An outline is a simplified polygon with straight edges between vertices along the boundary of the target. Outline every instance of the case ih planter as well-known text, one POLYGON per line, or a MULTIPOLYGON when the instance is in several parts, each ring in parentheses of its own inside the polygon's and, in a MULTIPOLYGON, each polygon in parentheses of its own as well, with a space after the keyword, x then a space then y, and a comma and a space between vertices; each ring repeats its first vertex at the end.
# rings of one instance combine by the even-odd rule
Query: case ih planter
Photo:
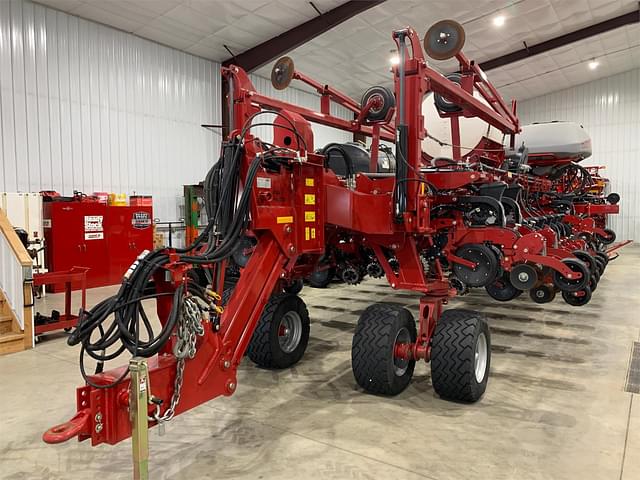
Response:
MULTIPOLYGON (((393 69, 394 92, 382 87, 371 87, 359 102, 298 72, 287 56, 276 63, 271 77, 274 88, 283 89, 295 78, 316 89, 321 96, 319 112, 261 95, 241 68, 233 66, 221 70, 229 86, 231 134, 223 144, 221 157, 204 179, 208 226, 189 249, 162 249, 142 255, 129 270, 118 294, 87 311, 68 341, 83 345, 83 353, 103 362, 125 352, 148 359, 151 402, 148 407, 149 425, 156 425, 215 397, 232 395, 237 387, 236 371, 245 353, 255 363, 266 368, 286 368, 301 360, 309 338, 309 316, 303 300, 295 294, 302 278, 339 275, 348 283, 358 283, 364 276, 385 277, 393 288, 422 293, 417 320, 407 309, 389 304, 375 304, 366 309, 357 323, 351 348, 354 379, 368 392, 395 396, 408 386, 417 360, 431 361, 433 389, 443 398, 466 402, 478 401, 485 390, 490 371, 491 341, 487 324, 480 312, 442 308, 467 287, 495 286, 498 280, 510 288, 534 288, 549 284, 581 299, 602 259, 599 236, 604 232, 594 222, 571 211, 559 213, 551 200, 539 207, 533 199, 551 190, 552 180, 526 173, 526 151, 516 149, 515 137, 520 128, 514 104, 506 105, 479 67, 460 52, 465 35, 458 23, 447 21, 434 25, 425 36, 425 51, 434 58, 458 58, 461 73, 452 81, 427 65, 418 34, 411 27, 392 32, 400 61, 393 69), (437 93, 440 117, 450 123, 452 156, 445 158, 431 157, 422 150, 430 131, 423 114, 423 100, 437 93), (326 147, 315 145, 310 121, 373 137, 369 162, 358 161, 347 146, 336 144, 326 147), (500 143, 487 137, 462 154, 459 120, 474 117, 510 139, 511 156, 500 143), (152 333, 140 300, 155 297, 162 330, 152 333), (253 126, 265 123, 264 112, 274 113, 272 143, 251 135, 253 126), (380 140, 395 143, 395 161, 380 162, 380 140), (332 116, 330 102, 339 103, 354 113, 354 121, 332 116), (232 287, 224 279, 231 263, 240 276, 232 287), (202 271, 210 284, 202 287, 202 271)), ((77 390, 77 416, 45 432, 44 441, 55 444, 76 436, 96 444, 117 443, 131 436, 130 406, 130 379, 126 367, 85 376, 88 383, 77 390)))

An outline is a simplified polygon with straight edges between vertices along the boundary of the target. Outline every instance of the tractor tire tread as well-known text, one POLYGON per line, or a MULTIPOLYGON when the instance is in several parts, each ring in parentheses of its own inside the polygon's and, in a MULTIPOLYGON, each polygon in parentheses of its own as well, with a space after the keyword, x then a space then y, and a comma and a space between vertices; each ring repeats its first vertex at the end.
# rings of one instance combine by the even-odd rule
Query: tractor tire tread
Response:
POLYGON ((352 367, 355 379, 360 386, 371 393, 383 395, 396 395, 407 387, 412 377, 415 361, 411 361, 406 374, 402 377, 394 377, 389 374, 389 359, 392 354, 393 344, 398 327, 407 327, 414 342, 416 337, 416 326, 411 314, 405 308, 383 303, 378 303, 368 307, 360 317, 353 337, 352 350, 352 367))
MULTIPOLYGON (((281 369, 286 368, 299 361, 306 348, 306 343, 298 358, 294 361, 285 363, 274 355, 271 343, 271 329, 274 325, 272 319, 281 303, 287 297, 298 297, 295 295, 286 293, 272 295, 264 308, 253 334, 247 350, 247 355, 251 361, 260 367, 271 369, 281 369)), ((308 310, 305 304, 301 301, 304 316, 306 317, 308 326, 308 310)))
MULTIPOLYGON (((444 311, 434 333, 431 358, 432 383, 437 394, 443 398, 470 403, 478 400, 482 395, 484 388, 477 388, 474 376, 474 353, 476 337, 476 328, 485 329, 486 335, 489 330, 482 325, 486 323, 482 314, 474 311, 458 309, 444 311)), ((489 369, 488 363, 484 381, 485 387, 489 369)), ((490 340, 487 334, 488 347, 490 350, 490 340)))

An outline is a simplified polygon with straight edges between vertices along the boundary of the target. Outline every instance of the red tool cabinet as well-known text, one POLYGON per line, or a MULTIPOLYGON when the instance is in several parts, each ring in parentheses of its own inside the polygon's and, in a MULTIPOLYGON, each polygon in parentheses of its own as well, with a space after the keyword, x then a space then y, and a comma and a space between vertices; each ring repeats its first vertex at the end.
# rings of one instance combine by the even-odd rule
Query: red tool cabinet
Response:
MULTIPOLYGON (((141 251, 153 248, 152 206, 111 206, 90 200, 44 202, 43 207, 44 232, 46 243, 45 261, 47 269, 51 272, 69 270, 73 267, 88 267, 87 284, 88 288, 117 284, 121 282, 122 276, 141 251)), ((62 290, 53 286, 52 291, 56 292, 62 290)), ((73 284, 74 290, 80 286, 73 284)))
POLYGON ((107 266, 108 272, 109 284, 121 283, 123 275, 143 250, 153 250, 152 207, 141 206, 115 207, 107 206, 106 224, 105 228, 107 249, 109 257, 107 266))

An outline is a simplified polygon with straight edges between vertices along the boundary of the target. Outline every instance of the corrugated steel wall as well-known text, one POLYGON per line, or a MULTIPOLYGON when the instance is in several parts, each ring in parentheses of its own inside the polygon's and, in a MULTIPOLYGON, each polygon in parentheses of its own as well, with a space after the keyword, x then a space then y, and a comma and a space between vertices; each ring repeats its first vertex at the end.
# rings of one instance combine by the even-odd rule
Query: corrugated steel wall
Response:
POLYGON ((182 184, 200 181, 217 153, 216 135, 201 128, 200 123, 219 123, 219 108, 213 108, 220 97, 219 65, 101 25, 21 0, 4 1, 0 2, 0 77, 1 165, 0 191, 37 191, 50 188, 69 195, 76 189, 86 192, 107 191, 155 195, 155 217, 174 220, 178 215, 176 199, 181 194, 182 184))
POLYGON ((586 165, 603 165, 607 167, 603 174, 611 180, 611 190, 621 194, 621 214, 610 217, 610 225, 617 233, 619 239, 629 239, 640 240, 640 68, 601 79, 571 88, 524 101, 518 105, 519 115, 523 123, 557 120, 573 121, 582 124, 592 137, 593 155, 581 164, 586 165))
MULTIPOLYGON (((154 195, 155 216, 164 220, 175 220, 181 216, 182 184, 201 181, 212 163, 217 160, 220 141, 219 133, 200 128, 201 123, 219 124, 221 120, 219 64, 205 60, 105 26, 22 0, 0 0, 0 192, 55 190, 69 196, 76 189, 88 193, 99 191, 148 194, 154 195)), ((319 108, 319 96, 292 88, 281 92, 275 91, 267 80, 253 76, 258 91, 307 107, 319 108)), ((333 141, 350 141, 352 134, 314 125, 316 147, 333 141)), ((334 113, 347 119, 351 116, 343 107, 336 107, 334 113)), ((271 139, 271 128, 261 128, 256 134, 271 139)))

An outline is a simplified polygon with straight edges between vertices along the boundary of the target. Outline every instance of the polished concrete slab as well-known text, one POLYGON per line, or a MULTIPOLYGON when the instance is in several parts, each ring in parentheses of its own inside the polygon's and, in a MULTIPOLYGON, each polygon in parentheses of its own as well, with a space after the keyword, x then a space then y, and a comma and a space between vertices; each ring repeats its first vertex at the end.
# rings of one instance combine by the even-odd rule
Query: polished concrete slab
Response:
MULTIPOLYGON (((441 479, 640 479, 640 397, 624 391, 632 343, 640 340, 640 248, 630 246, 609 267, 589 306, 574 308, 559 299, 540 307, 524 297, 503 305, 479 292, 452 302, 450 306, 484 310, 491 325, 493 344, 492 372, 485 397, 474 406, 442 401, 433 392, 428 364, 419 364, 410 387, 394 399, 366 395, 355 385, 350 366, 351 337, 359 313, 371 303, 381 301, 405 304, 416 313, 417 296, 408 292, 396 292, 380 281, 368 281, 356 287, 336 286, 325 290, 303 289, 312 320, 311 340, 303 361, 288 371, 259 370, 246 360, 240 368, 238 392, 232 397, 217 399, 171 421, 164 436, 151 432, 151 479, 241 478, 246 479, 354 478, 441 479)), ((54 447, 40 441, 43 430, 74 415, 74 388, 82 382, 77 367, 78 350, 67 346, 63 333, 46 339, 33 350, 0 358, 0 479, 120 479, 131 477, 130 442, 93 448, 86 443, 71 442, 54 447)), ((90 304, 116 291, 112 288, 90 290, 90 304)), ((60 305, 60 296, 49 296, 38 308, 44 311, 60 305)))

